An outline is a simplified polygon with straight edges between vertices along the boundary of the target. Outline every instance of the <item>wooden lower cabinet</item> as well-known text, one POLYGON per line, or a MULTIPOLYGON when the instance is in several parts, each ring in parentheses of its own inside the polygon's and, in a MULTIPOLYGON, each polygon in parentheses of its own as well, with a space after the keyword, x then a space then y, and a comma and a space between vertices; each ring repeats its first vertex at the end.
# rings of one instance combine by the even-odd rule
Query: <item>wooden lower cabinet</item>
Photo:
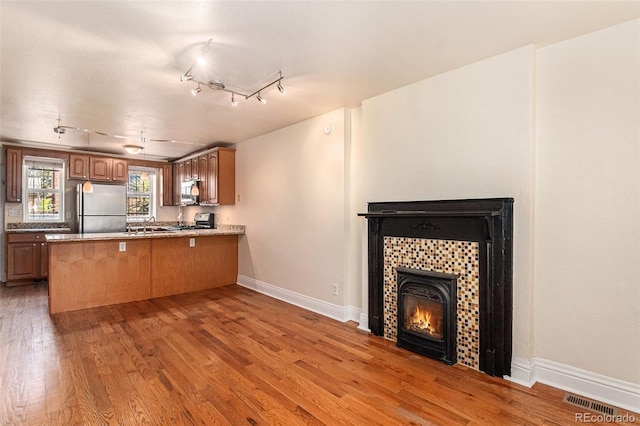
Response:
POLYGON ((238 235, 217 235, 211 236, 152 238, 139 238, 85 241, 58 241, 49 243, 49 308, 51 314, 113 304, 123 303, 235 284, 238 272, 238 235), (125 251, 120 251, 120 242, 126 243, 125 251), (191 246, 191 238, 195 245, 191 246))
POLYGON ((234 235, 225 235, 223 236, 206 237, 164 238, 152 239, 151 284, 151 297, 159 297, 213 288, 237 283, 238 265, 238 237, 234 235), (195 245, 191 247, 190 242, 192 238, 195 245))
POLYGON ((33 280, 46 279, 48 275, 48 244, 45 240, 45 232, 27 232, 25 233, 7 233, 7 286, 23 285, 30 284, 33 280))

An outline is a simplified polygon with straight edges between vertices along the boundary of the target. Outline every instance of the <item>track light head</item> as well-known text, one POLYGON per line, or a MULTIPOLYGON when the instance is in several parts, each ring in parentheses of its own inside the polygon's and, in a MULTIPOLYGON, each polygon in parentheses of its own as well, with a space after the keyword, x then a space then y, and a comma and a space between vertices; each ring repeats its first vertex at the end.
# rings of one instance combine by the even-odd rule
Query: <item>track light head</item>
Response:
POLYGON ((267 103, 266 99, 262 98, 260 93, 259 92, 256 98, 261 104, 265 105, 267 103))
POLYGON ((235 95, 232 91, 231 101, 231 105, 234 107, 236 107, 238 104, 235 98, 235 95))
POLYGON ((181 75, 180 79, 182 83, 183 82, 186 82, 194 79, 194 76, 188 73, 184 73, 186 74, 181 75))
POLYGON ((277 86, 278 89, 281 95, 283 95, 285 94, 285 90, 281 83, 281 81, 278 81, 277 86))
POLYGON ((197 96, 201 91, 202 90, 199 84, 198 84, 197 88, 192 89, 191 92, 191 93, 193 96, 197 96))

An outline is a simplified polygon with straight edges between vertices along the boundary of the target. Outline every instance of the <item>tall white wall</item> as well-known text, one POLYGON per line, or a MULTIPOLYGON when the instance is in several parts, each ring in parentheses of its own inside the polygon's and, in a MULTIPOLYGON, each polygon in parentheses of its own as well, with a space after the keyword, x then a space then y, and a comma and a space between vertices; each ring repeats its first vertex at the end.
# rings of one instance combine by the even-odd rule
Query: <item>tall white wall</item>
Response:
POLYGON ((536 183, 535 344, 536 356, 612 377, 640 384, 640 24, 640 20, 630 22, 540 49, 538 53, 538 77, 536 183))
POLYGON ((345 249, 345 147, 344 110, 338 110, 238 144, 236 148, 236 192, 241 199, 234 207, 218 207, 219 222, 246 225, 246 235, 239 240, 239 274, 274 286, 333 304, 344 305, 345 249), (334 297, 331 287, 333 283, 339 284, 339 293, 334 297), (328 136, 324 130, 329 123, 333 128, 328 136))
POLYGON ((358 184, 361 188, 358 204, 361 211, 366 211, 366 202, 401 200, 428 200, 469 198, 514 197, 514 356, 529 359, 531 351, 531 259, 533 126, 532 121, 534 47, 529 46, 473 64, 367 100, 362 105, 362 139, 359 143, 360 157, 352 160, 361 171, 358 184))

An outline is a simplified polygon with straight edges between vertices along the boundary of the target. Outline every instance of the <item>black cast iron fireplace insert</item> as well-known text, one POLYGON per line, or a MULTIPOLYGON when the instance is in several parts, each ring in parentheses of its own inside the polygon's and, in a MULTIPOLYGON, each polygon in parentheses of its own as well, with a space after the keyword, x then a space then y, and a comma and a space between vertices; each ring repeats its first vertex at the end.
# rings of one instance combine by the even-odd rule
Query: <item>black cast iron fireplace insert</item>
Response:
POLYGON ((397 346, 405 348, 417 353, 443 361, 448 365, 455 364, 457 356, 456 349, 457 297, 457 279, 456 275, 398 267, 397 272, 398 293, 397 304, 397 346))

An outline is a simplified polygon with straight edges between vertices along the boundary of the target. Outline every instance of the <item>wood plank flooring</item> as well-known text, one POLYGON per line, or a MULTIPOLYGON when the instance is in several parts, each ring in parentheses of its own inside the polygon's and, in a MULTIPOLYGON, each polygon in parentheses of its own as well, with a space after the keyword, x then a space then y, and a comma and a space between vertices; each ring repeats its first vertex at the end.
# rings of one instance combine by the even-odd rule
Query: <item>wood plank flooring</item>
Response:
POLYGON ((539 384, 530 389, 459 366, 448 366, 396 347, 394 343, 358 330, 355 324, 337 322, 235 285, 193 293, 48 316, 46 285, 0 288, 0 418, 3 425, 183 425, 299 425, 367 425, 496 424, 501 425, 574 424, 578 409, 562 402, 563 391, 539 384))

